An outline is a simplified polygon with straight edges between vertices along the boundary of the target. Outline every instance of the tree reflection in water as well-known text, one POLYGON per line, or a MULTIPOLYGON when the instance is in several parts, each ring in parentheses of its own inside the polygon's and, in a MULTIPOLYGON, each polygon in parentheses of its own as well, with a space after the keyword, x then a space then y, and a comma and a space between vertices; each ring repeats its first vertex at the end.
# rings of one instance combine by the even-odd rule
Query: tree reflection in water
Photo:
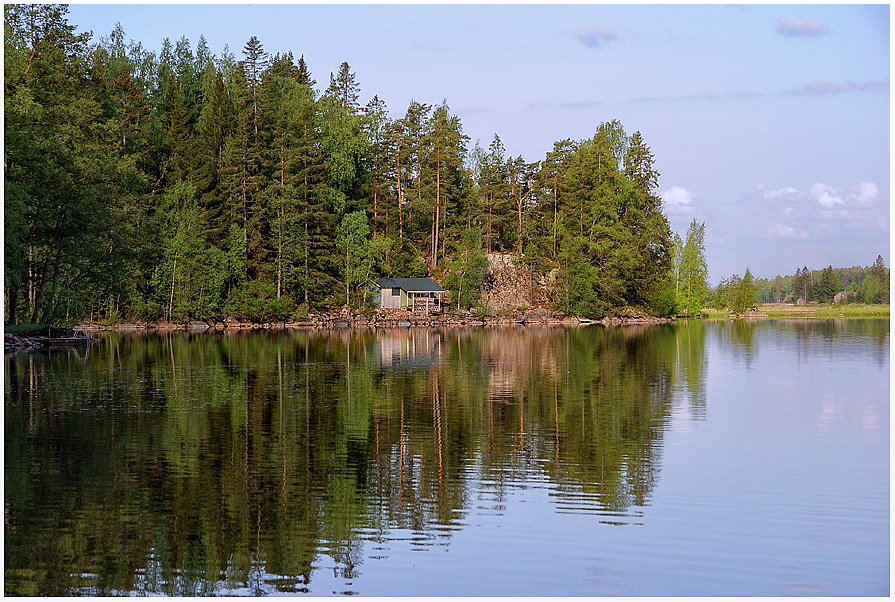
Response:
POLYGON ((391 537, 408 537, 416 549, 448 544, 471 508, 483 505, 500 514, 511 491, 534 482, 549 482, 556 512, 591 513, 610 523, 635 522, 656 484, 663 436, 675 394, 688 394, 694 416, 704 412, 704 329, 673 326, 641 328, 413 330, 222 334, 109 335, 88 354, 17 355, 6 360, 6 593, 16 595, 159 593, 178 595, 307 593, 318 571, 330 566, 349 594, 359 592, 365 558, 385 558, 391 537))

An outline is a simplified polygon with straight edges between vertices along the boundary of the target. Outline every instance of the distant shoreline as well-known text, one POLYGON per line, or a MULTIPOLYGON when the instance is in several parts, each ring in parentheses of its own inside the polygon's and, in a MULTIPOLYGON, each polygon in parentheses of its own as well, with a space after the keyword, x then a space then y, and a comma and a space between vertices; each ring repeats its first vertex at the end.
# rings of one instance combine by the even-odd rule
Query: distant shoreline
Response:
MULTIPOLYGON (((757 312, 747 312, 747 316, 751 313, 763 314, 767 319, 806 318, 825 319, 848 318, 887 318, 891 315, 889 305, 874 305, 852 304, 844 305, 816 304, 800 305, 778 303, 780 304, 759 304, 757 312)), ((721 318, 730 316, 728 312, 721 310, 707 310, 707 318, 721 318)))

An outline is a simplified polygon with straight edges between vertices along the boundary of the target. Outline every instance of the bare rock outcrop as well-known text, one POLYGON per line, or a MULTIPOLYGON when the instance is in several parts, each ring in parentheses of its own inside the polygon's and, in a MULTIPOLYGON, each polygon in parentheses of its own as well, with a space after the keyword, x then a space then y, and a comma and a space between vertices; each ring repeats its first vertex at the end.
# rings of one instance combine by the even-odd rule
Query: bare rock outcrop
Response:
POLYGON ((516 253, 488 253, 487 257, 490 265, 490 273, 483 289, 483 299, 485 307, 493 314, 521 309, 536 308, 546 309, 551 303, 551 293, 556 281, 556 269, 544 276, 537 275, 522 262, 516 253))

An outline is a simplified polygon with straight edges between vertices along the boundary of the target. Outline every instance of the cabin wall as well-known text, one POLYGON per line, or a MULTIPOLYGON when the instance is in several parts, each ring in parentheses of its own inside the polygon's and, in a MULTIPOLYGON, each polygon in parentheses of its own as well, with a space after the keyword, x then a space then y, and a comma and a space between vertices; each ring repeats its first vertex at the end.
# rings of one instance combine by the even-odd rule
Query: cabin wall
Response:
POLYGON ((380 307, 385 309, 394 308, 398 308, 406 306, 406 294, 403 290, 388 287, 381 289, 381 296, 380 307), (394 296, 393 292, 395 289, 400 293, 394 296))

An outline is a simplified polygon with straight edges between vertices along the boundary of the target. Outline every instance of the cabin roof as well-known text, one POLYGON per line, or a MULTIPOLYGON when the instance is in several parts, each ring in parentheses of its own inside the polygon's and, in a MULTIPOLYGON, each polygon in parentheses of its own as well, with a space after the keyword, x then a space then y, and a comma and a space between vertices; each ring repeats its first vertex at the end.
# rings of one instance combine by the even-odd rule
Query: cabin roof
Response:
POLYGON ((409 292, 440 292, 446 290, 429 278, 383 278, 376 281, 380 289, 387 288, 400 288, 409 292))

